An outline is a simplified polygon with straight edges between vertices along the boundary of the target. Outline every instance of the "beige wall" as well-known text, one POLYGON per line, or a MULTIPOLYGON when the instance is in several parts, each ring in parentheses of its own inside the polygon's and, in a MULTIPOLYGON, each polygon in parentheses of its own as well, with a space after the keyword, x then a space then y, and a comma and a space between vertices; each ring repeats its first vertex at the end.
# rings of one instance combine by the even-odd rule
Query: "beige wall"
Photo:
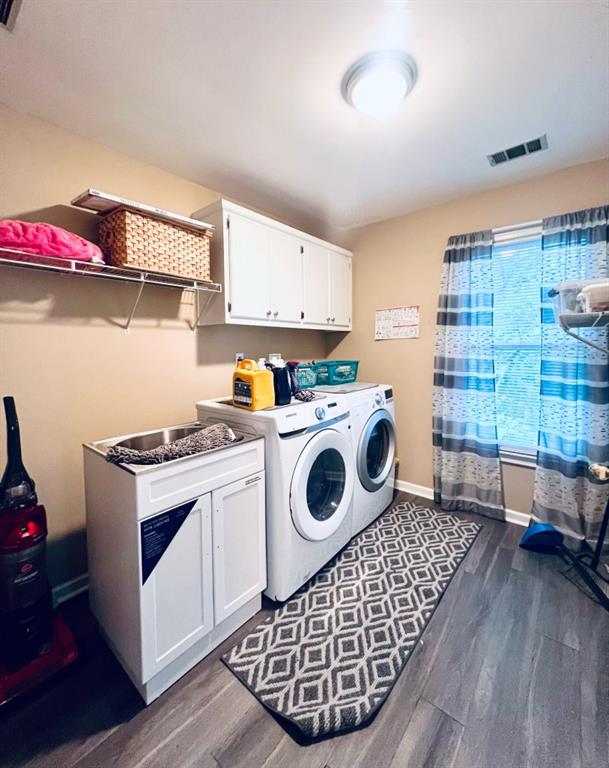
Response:
MULTIPOLYGON (((331 338, 332 356, 361 359, 360 379, 392 383, 395 389, 398 431, 399 478, 429 488, 432 484, 431 433, 431 405, 435 314, 444 246, 450 235, 515 224, 538 219, 546 216, 607 203, 609 199, 609 166, 607 161, 598 161, 458 200, 363 228, 354 242, 354 331, 335 344, 331 338), (373 337, 375 308, 419 304, 421 311, 420 339, 374 342, 373 337)), ((527 468, 503 466, 507 508, 529 512, 532 496, 533 471, 527 468)))
MULTIPOLYGON (((322 332, 270 330, 241 327, 209 327, 192 333, 185 324, 193 309, 176 290, 147 289, 129 335, 116 324, 124 321, 136 292, 134 286, 2 268, 0 275, 0 395, 14 394, 19 413, 26 466, 38 484, 40 500, 47 508, 50 531, 50 575, 55 586, 86 572, 81 442, 193 419, 195 400, 223 395, 229 391, 235 351, 254 357, 280 350, 286 358, 324 357, 325 341, 322 332)), ((13 217, 57 223, 94 239, 95 216, 66 207, 69 200, 89 186, 188 214, 218 197, 217 193, 83 140, 33 118, 6 110, 0 110, 0 218, 13 217)), ((4 464, 4 427, 0 428, 0 472, 4 464)))
MULTIPOLYGON (((361 378, 395 384, 402 479, 426 486, 431 484, 430 422, 433 337, 436 299, 444 244, 450 234, 510 224, 605 202, 609 199, 607 162, 596 162, 364 228, 358 235, 355 257, 354 331, 348 335, 328 334, 328 350, 322 332, 218 326, 191 332, 186 323, 193 311, 187 297, 170 290, 148 288, 128 336, 120 327, 130 309, 135 287, 6 269, 0 271, 0 394, 14 394, 19 409, 26 465, 38 484, 40 499, 47 507, 50 529, 50 575, 55 585, 76 577, 86 570, 82 481, 81 442, 192 419, 195 399, 222 395, 228 391, 235 352, 241 351, 254 357, 278 350, 291 357, 353 356, 361 360, 361 378), (376 307, 419 303, 423 314, 420 340, 373 343, 373 312, 376 307)), ((59 224, 94 240, 96 229, 95 216, 68 207, 70 198, 90 186, 187 214, 219 197, 218 193, 79 138, 37 119, 0 108, 0 216, 59 224)), ((506 468, 507 506, 527 511, 531 497, 531 471, 516 467, 506 468)), ((4 464, 4 441, 0 440, 0 465, 4 464)))

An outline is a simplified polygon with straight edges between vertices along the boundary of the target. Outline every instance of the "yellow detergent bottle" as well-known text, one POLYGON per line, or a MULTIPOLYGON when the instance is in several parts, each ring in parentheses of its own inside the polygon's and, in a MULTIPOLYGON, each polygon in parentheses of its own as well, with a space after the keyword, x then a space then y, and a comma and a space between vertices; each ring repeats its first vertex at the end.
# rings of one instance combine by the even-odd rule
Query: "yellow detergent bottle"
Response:
POLYGON ((271 370, 260 370, 254 360, 245 359, 238 362, 233 377, 233 405, 239 407, 251 410, 258 410, 273 407, 275 403, 273 376, 271 370))

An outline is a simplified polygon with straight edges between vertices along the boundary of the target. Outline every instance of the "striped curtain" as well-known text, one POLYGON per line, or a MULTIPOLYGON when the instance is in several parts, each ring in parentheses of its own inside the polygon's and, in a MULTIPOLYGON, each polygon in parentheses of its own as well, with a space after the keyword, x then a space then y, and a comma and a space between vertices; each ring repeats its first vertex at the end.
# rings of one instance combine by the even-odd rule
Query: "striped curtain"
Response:
POLYGON ((491 262, 492 232, 484 231, 450 238, 444 255, 436 330, 433 400, 433 461, 434 501, 444 509, 479 513, 497 519, 505 519, 505 513, 497 436, 493 331, 493 282, 491 262))
MULTIPOLYGON (((537 519, 554 524, 577 546, 585 540, 594 546, 609 493, 609 486, 589 478, 588 469, 591 463, 609 464, 609 362, 606 354, 568 336, 556 324, 548 291, 560 283, 573 280, 609 277, 608 227, 609 206, 548 218, 543 221, 542 254, 542 341, 540 421, 533 512, 537 519)), ((577 330, 598 343, 607 343, 607 328, 577 330)))

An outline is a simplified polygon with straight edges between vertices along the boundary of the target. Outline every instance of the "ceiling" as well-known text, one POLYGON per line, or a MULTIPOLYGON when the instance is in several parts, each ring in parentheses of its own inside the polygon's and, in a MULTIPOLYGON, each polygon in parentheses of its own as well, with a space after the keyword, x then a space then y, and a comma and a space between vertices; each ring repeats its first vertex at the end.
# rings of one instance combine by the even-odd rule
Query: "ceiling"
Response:
POLYGON ((179 0, 23 0, 13 31, 0 30, 0 102, 204 185, 287 220, 306 217, 320 232, 338 231, 609 155, 609 14, 605 0, 460 1, 422 0, 412 2, 288 0, 249 1, 179 0), (397 115, 382 123, 354 111, 340 97, 340 82, 345 71, 361 54, 386 47, 407 50, 418 62, 418 82, 397 115), (492 168, 484 155, 548 132, 549 150, 492 168))

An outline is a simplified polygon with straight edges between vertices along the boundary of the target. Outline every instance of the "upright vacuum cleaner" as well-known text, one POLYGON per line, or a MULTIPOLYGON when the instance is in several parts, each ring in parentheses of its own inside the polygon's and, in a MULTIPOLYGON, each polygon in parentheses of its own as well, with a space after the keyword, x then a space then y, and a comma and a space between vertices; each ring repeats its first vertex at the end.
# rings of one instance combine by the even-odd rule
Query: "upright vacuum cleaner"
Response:
MULTIPOLYGON (((601 557, 609 523, 609 500, 606 506, 597 541, 593 552, 586 552, 576 555, 564 545, 564 535, 549 523, 532 522, 522 537, 520 543, 521 548, 532 551, 559 555, 574 568, 601 606, 609 611, 609 597, 599 585, 598 580, 609 584, 609 578, 600 574, 601 557)), ((591 475, 601 482, 609 482, 609 468, 601 465, 591 465, 589 470, 591 475)))
POLYGON ((7 464, 0 483, 0 706, 19 694, 24 692, 75 660, 77 656, 75 641, 69 629, 58 616, 53 616, 51 591, 46 572, 46 547, 47 525, 45 508, 38 503, 35 486, 22 461, 19 424, 13 397, 4 397, 7 434, 7 464))

